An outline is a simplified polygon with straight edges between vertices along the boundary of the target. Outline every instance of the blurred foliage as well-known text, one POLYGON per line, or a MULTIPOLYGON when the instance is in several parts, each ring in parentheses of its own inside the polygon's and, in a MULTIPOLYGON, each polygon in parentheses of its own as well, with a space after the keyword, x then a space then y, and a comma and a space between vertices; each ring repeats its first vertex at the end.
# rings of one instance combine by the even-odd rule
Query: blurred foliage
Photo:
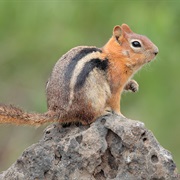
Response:
MULTIPOLYGON (((95 45, 99 47, 103 46, 111 36, 113 26, 119 24, 126 23, 136 32, 148 36, 159 48, 160 52, 155 61, 145 66, 135 77, 140 86, 140 90, 137 94, 125 93, 123 96, 121 105, 123 114, 130 118, 140 120, 144 122, 147 128, 151 129, 162 146, 171 152, 178 167, 180 168, 180 123, 179 119, 180 105, 180 95, 179 91, 180 87, 179 79, 180 75, 180 26, 179 22, 180 12, 180 1, 112 1, 64 1, 43 0, 33 1, 26 1, 0 0, 0 102, 8 104, 11 103, 19 106, 29 111, 46 112, 45 83, 55 63, 59 58, 63 54, 73 47, 80 45, 95 45)), ((0 128, 0 171, 7 169, 13 163, 26 147, 36 142, 41 138, 44 126, 37 129, 29 127, 17 127, 3 124, 0 128)))

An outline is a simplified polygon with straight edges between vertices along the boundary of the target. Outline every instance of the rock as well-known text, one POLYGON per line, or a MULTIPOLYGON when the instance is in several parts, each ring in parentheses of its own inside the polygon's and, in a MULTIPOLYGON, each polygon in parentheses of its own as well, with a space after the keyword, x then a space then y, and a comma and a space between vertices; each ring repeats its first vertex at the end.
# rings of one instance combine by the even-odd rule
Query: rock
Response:
POLYGON ((141 122, 128 119, 115 115, 101 117, 89 126, 72 125, 65 127, 59 124, 53 124, 46 128, 43 138, 38 143, 27 148, 14 164, 0 175, 0 180, 45 180, 108 180, 176 180, 180 179, 180 175, 178 175, 176 166, 170 153, 161 146, 151 132, 145 128, 143 123, 141 122))

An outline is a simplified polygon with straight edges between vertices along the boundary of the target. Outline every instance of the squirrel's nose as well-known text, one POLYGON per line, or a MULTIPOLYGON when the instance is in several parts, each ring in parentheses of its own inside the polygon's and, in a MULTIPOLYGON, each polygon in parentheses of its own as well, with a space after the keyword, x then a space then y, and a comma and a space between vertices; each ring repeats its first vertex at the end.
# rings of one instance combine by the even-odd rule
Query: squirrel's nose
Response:
POLYGON ((154 52, 155 56, 159 53, 158 47, 154 52))
POLYGON ((154 52, 155 56, 158 54, 158 51, 156 51, 154 52))

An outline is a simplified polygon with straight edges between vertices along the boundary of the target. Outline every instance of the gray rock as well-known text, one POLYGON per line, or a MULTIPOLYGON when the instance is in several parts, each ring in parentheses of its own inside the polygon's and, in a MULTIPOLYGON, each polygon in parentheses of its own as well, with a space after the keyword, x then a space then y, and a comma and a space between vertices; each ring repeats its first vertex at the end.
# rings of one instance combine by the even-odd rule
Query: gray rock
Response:
POLYGON ((43 138, 41 139, 39 143, 33 145, 25 150, 22 155, 9 169, 0 174, 0 179, 3 180, 79 180, 142 180, 176 180, 180 179, 180 175, 178 175, 175 163, 173 161, 171 154, 161 146, 151 132, 145 128, 143 123, 141 122, 128 119, 115 115, 111 115, 100 118, 89 126, 81 126, 73 125, 65 127, 59 124, 53 124, 46 128, 43 138))

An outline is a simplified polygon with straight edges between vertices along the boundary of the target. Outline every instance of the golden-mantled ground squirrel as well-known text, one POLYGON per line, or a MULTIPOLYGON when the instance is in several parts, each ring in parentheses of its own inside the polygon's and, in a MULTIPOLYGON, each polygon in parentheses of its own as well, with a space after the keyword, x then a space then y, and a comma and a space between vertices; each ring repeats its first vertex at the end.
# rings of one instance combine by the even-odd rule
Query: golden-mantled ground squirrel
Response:
POLYGON ((18 108, 14 107, 15 106, 0 105, 0 123, 10 123, 19 125, 23 124, 34 125, 40 125, 48 122, 57 121, 61 123, 76 122, 80 122, 84 125, 89 124, 96 120, 100 116, 104 115, 110 112, 121 114, 120 109, 120 103, 121 95, 124 89, 134 92, 138 90, 138 85, 135 81, 131 79, 135 72, 141 68, 145 64, 153 60, 158 53, 158 48, 145 36, 134 33, 125 23, 120 26, 115 26, 113 30, 113 34, 109 41, 101 48, 98 48, 94 46, 81 46, 73 48, 61 57, 54 66, 52 73, 47 83, 46 89, 48 110, 45 114, 31 113, 27 113, 18 108))

